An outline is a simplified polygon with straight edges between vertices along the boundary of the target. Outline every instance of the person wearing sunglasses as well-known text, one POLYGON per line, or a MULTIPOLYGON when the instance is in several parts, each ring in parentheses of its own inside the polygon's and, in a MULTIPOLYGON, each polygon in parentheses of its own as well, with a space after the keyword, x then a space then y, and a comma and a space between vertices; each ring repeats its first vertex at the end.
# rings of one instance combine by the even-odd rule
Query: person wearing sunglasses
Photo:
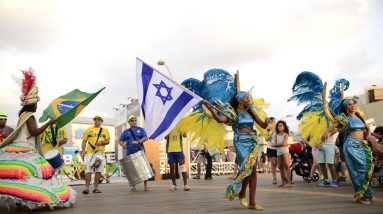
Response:
MULTIPOLYGON (((140 150, 144 150, 145 152, 144 142, 148 140, 147 134, 145 130, 137 125, 137 118, 132 115, 128 117, 128 121, 130 128, 124 130, 120 137, 119 142, 119 143, 126 151, 126 156, 128 156, 140 151, 140 150)), ((146 192, 148 190, 147 181, 144 181, 144 188, 146 192)), ((132 186, 132 191, 136 190, 135 186, 132 186)))
POLYGON ((91 174, 95 171, 94 188, 93 193, 100 193, 102 192, 98 189, 98 185, 101 177, 101 174, 104 170, 106 163, 105 159, 103 158, 105 153, 105 146, 109 144, 110 138, 109 131, 101 126, 103 122, 103 117, 98 114, 93 118, 94 122, 94 126, 87 129, 83 135, 82 148, 82 157, 84 157, 86 153, 86 174, 85 178, 86 182, 86 189, 82 191, 84 195, 89 193, 89 189, 91 178, 91 174), (98 164, 94 164, 98 157, 101 162, 98 164))

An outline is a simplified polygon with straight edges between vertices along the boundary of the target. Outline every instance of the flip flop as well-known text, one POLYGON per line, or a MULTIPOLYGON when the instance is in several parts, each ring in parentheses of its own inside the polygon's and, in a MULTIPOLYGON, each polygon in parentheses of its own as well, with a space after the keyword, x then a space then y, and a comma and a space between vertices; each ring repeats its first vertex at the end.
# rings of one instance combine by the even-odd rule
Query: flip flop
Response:
POLYGON ((95 193, 103 193, 98 189, 96 189, 91 192, 95 193))
POLYGON ((89 190, 83 190, 82 193, 85 194, 89 194, 89 190))

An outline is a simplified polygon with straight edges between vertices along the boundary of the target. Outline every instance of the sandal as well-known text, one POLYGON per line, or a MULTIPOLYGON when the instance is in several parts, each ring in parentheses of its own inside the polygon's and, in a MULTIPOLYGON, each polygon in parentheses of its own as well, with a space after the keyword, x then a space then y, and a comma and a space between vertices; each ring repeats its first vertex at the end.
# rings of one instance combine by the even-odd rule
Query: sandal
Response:
POLYGON ((255 206, 250 205, 249 204, 248 209, 252 209, 256 210, 261 211, 264 209, 261 205, 257 204, 253 205, 255 206))
POLYGON ((248 207, 249 205, 246 197, 242 197, 244 198, 239 198, 239 201, 242 206, 248 207))
POLYGON ((83 190, 82 193, 85 194, 89 194, 89 190, 83 190))
POLYGON ((95 189, 91 192, 96 193, 102 193, 99 189, 95 189))

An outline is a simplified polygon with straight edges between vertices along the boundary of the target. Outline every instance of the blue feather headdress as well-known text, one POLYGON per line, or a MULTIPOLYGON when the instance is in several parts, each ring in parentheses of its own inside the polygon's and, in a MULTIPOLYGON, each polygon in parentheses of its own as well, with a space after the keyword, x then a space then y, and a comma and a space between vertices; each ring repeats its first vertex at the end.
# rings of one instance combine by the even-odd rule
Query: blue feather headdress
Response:
POLYGON ((305 112, 311 112, 315 111, 319 109, 323 109, 322 96, 323 85, 322 81, 319 76, 309 71, 304 71, 298 75, 292 89, 293 96, 288 99, 288 102, 293 101, 297 101, 298 105, 307 103, 303 110, 298 114, 297 119, 300 120, 305 112))
POLYGON ((329 108, 337 115, 341 113, 341 108, 340 108, 342 100, 342 96, 343 92, 347 90, 349 87, 350 83, 348 80, 344 79, 339 79, 337 80, 336 80, 334 85, 332 89, 330 91, 329 97, 330 101, 329 104, 329 108), (342 88, 343 86, 343 90, 342 88))

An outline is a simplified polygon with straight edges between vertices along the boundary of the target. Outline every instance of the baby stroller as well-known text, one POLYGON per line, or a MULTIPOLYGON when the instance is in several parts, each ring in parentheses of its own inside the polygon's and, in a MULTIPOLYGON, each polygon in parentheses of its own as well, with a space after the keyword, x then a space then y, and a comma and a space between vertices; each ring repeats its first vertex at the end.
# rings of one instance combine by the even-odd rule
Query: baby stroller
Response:
POLYGON ((376 154, 374 157, 374 162, 375 164, 373 176, 372 176, 370 185, 373 187, 377 187, 379 184, 379 183, 383 185, 383 164, 382 166, 383 159, 383 155, 376 154))
MULTIPOLYGON (((311 151, 311 147, 307 146, 304 142, 297 141, 299 142, 294 143, 289 146, 289 152, 292 158, 292 162, 290 167, 291 171, 292 172, 295 172, 297 176, 302 176, 305 181, 309 181, 309 178, 313 162, 313 159, 311 151)), ((319 179, 319 175, 320 174, 316 173, 313 176, 312 181, 318 181, 319 179)), ((291 173, 291 179, 292 181, 293 173, 291 173)))

